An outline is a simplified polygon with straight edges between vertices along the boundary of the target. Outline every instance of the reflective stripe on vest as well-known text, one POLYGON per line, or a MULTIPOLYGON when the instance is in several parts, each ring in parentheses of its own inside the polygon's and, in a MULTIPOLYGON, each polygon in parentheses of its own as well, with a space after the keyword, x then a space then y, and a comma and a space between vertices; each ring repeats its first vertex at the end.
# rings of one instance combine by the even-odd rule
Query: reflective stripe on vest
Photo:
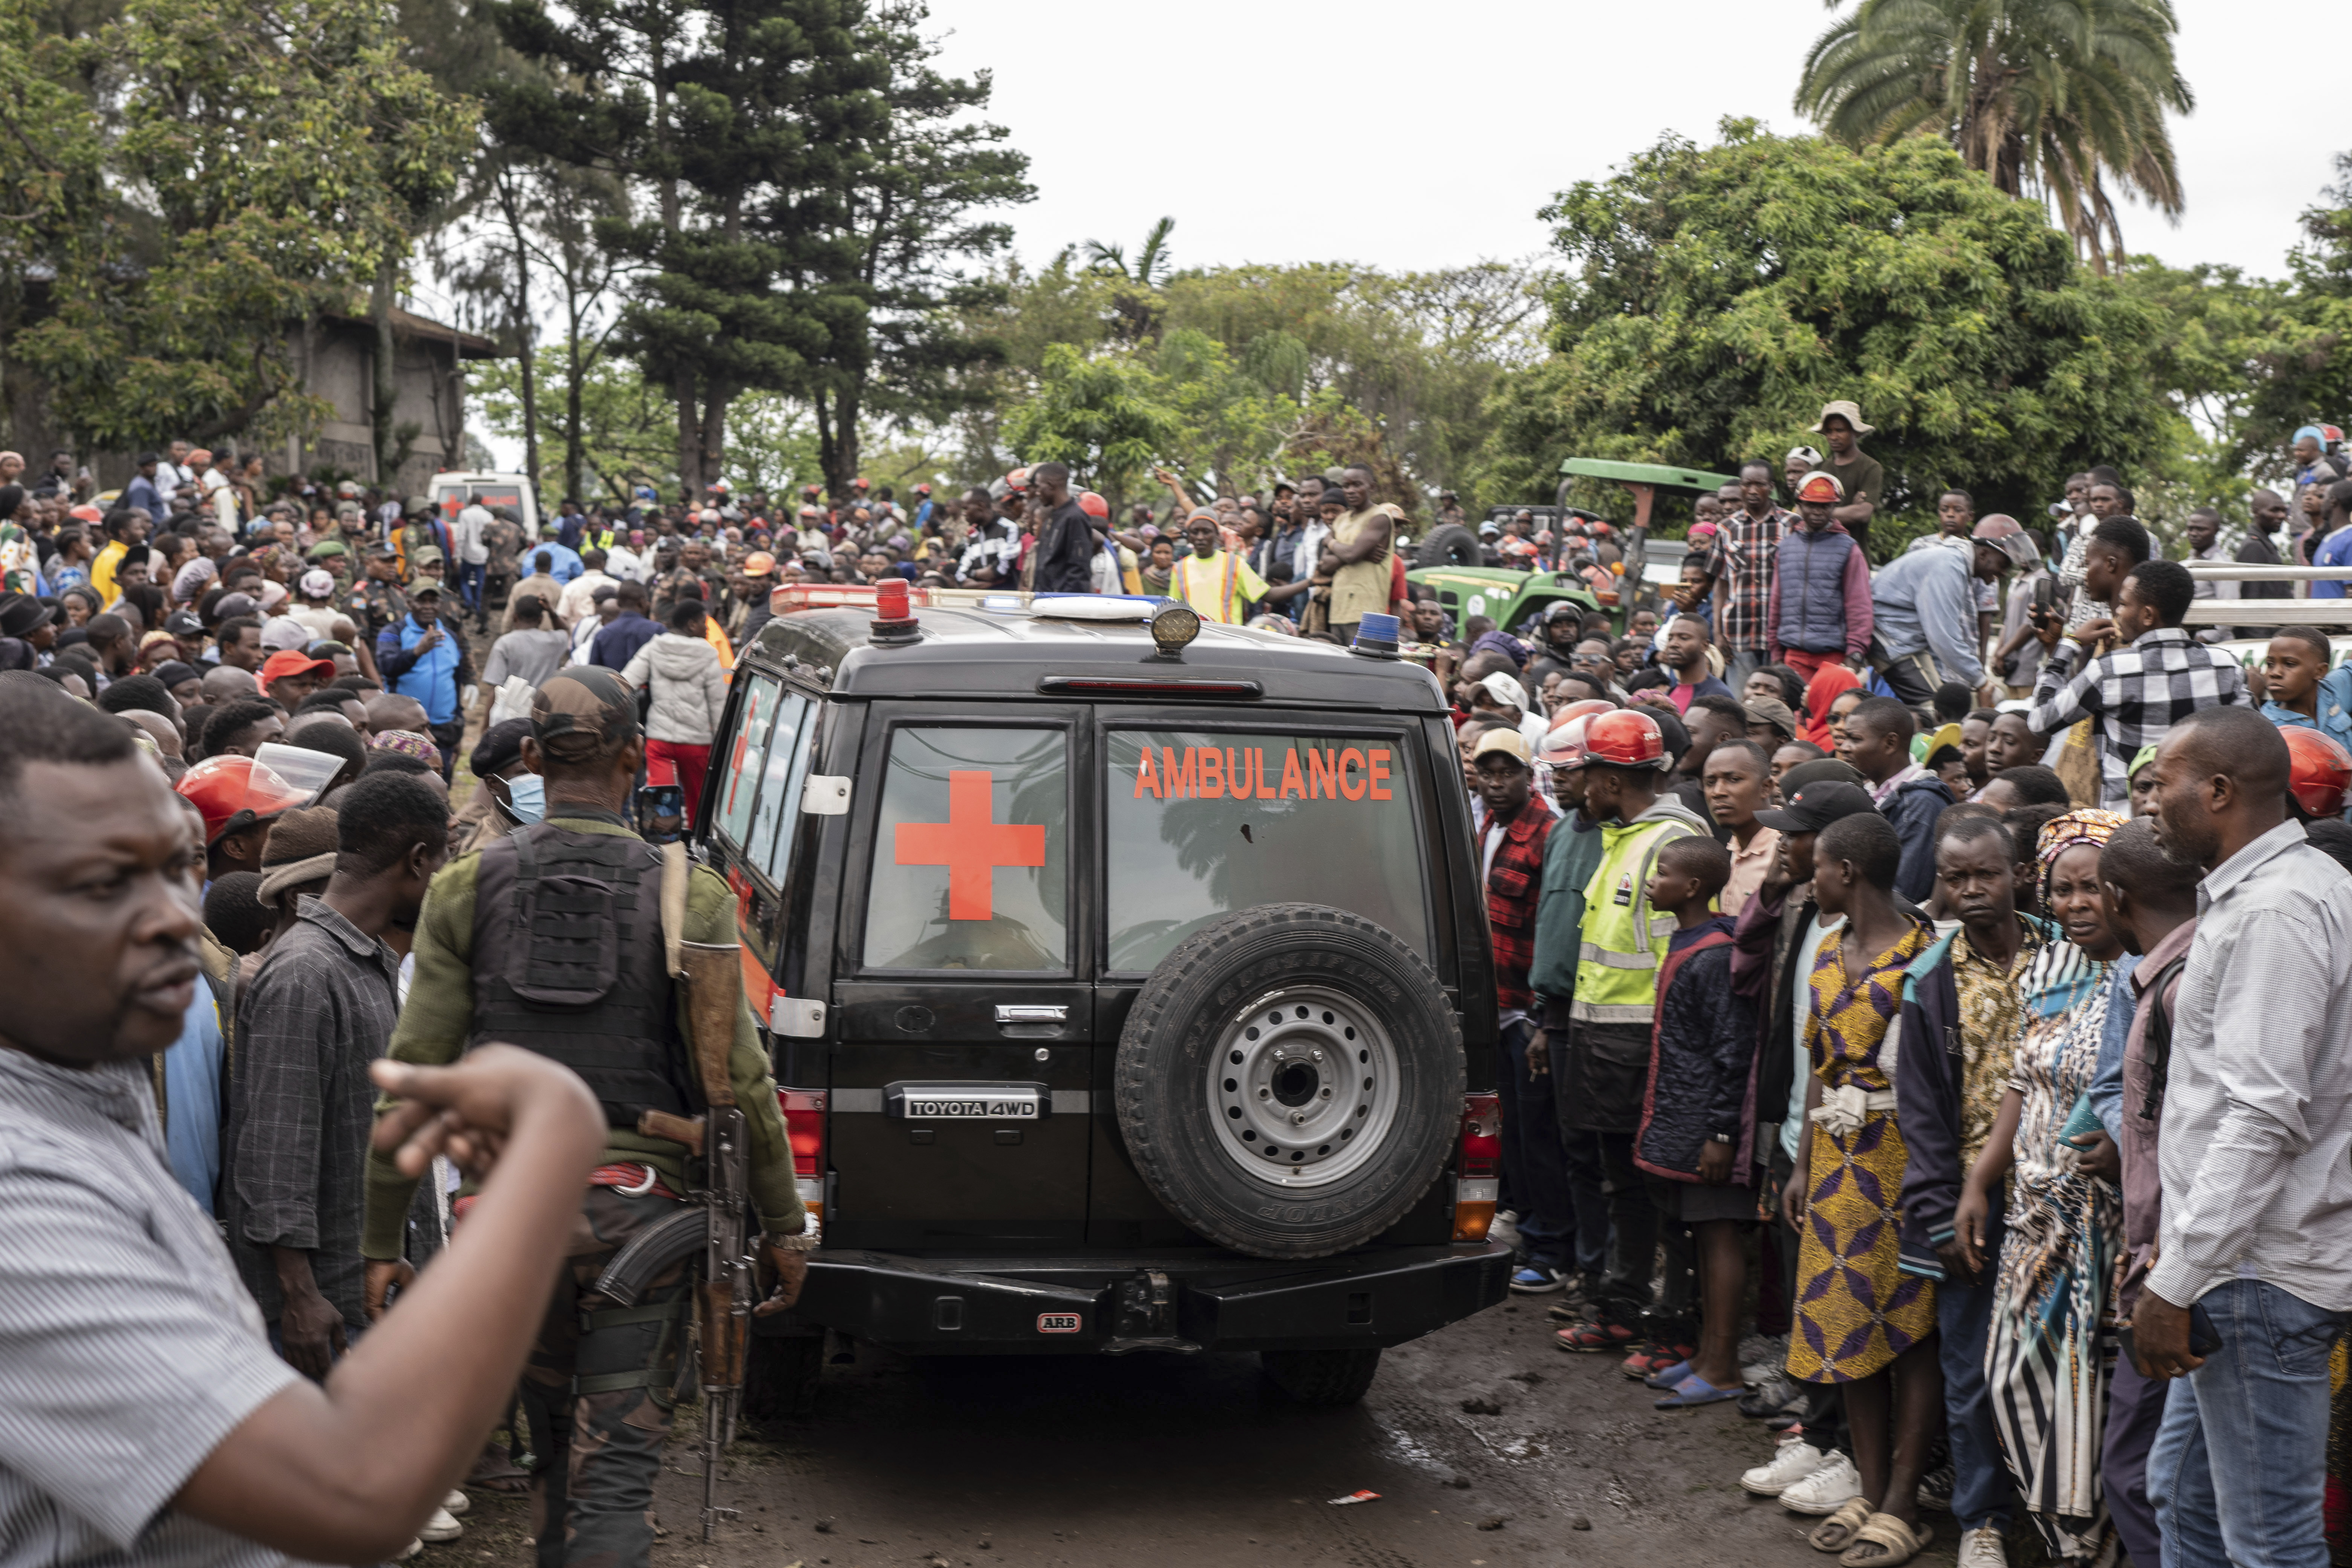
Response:
POLYGON ((1646 885, 1664 844, 1696 833, 1688 823, 1670 818, 1602 832, 1612 837, 1586 889, 1586 909, 1573 1010, 1575 1018, 1594 1023, 1648 1023, 1655 1010, 1657 969, 1675 923, 1672 916, 1654 911, 1647 902, 1646 885), (1622 888, 1629 891, 1622 904, 1615 896, 1622 888))

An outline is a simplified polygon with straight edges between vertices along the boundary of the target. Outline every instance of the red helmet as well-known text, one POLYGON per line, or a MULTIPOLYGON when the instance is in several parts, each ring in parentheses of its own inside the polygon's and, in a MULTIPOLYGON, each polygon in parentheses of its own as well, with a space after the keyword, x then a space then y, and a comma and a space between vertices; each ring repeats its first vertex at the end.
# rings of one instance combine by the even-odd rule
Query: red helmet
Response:
POLYGON ((2347 788, 2352 788, 2352 753, 2334 739, 2315 729, 2296 725, 2280 730, 2289 748, 2291 762, 2288 792, 2307 816, 2315 818, 2336 817, 2345 811, 2347 788))
POLYGON ((1078 492, 1076 497, 1082 510, 1090 517, 1108 520, 1109 513, 1108 504, 1106 499, 1097 493, 1090 490, 1078 492))
POLYGON ((1536 760, 1559 770, 1582 767, 1587 760, 1588 721, 1596 715, 1616 710, 1614 703, 1598 700, 1581 700, 1559 709, 1536 749, 1536 760))
POLYGON ((192 766, 175 784, 176 792, 194 803, 204 816, 207 847, 228 832, 236 831, 303 805, 310 793, 296 787, 268 766, 245 756, 231 754, 208 758, 192 766))
POLYGON ((1004 481, 1009 490, 1015 492, 1024 492, 1027 487, 1030 470, 1025 466, 1010 471, 1004 478, 1004 481))
POLYGON ((1622 709, 1588 719, 1585 738, 1586 761, 1619 766, 1664 770, 1669 765, 1660 728, 1654 718, 1636 710, 1622 709))

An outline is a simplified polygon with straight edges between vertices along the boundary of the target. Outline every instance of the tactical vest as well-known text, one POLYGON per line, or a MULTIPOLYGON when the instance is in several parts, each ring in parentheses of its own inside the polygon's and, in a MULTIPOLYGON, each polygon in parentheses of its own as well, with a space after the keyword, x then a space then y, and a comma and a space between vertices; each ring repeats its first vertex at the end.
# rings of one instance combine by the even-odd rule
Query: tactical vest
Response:
POLYGON ((489 843, 480 854, 474 925, 475 1005, 468 1046, 500 1040, 545 1055, 575 1070, 604 1106, 610 1125, 634 1129, 646 1108, 688 1117, 702 1108, 687 1069, 659 920, 660 854, 634 836, 578 832, 542 821, 489 843))

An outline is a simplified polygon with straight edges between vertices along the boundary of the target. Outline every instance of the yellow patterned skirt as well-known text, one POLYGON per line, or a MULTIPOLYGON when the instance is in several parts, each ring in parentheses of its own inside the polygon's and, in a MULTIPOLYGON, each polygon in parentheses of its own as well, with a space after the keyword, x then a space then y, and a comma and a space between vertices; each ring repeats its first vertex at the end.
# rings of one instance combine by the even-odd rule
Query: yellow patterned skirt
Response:
POLYGON ((1844 1136, 1812 1127, 1808 1194, 1797 1274, 1799 1283, 1788 1362, 1790 1376, 1809 1383, 1851 1383, 1875 1374, 1933 1332, 1937 1322, 1933 1282, 1898 1268, 1900 1196, 1907 1153, 1892 1113, 1873 1110, 1860 1129, 1844 1136))

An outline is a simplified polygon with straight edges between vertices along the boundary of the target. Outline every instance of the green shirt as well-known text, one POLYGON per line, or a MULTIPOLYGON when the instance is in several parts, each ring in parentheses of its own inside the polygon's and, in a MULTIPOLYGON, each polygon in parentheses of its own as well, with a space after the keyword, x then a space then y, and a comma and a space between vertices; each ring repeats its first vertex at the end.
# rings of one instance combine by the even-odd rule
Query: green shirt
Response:
MULTIPOLYGON (((432 881, 415 930, 412 986, 392 1037, 388 1055, 397 1061, 438 1067, 461 1057, 473 1026, 474 992, 471 962, 478 853, 468 853, 450 862, 432 881)), ((748 1003, 739 1007, 730 1072, 749 1133, 750 1195, 762 1230, 772 1235, 798 1233, 806 1224, 795 1181, 791 1150, 769 1064, 748 1003)), ((372 1260, 400 1258, 403 1228, 415 1184, 379 1152, 370 1151, 362 1252, 372 1260)), ((721 877, 698 866, 690 874, 683 941, 718 944, 735 943, 734 899, 721 877)), ((624 1128, 609 1129, 604 1161, 651 1164, 673 1189, 685 1191, 687 1152, 681 1145, 624 1128)), ((588 818, 552 817, 569 830, 635 837, 618 826, 588 818)), ((681 1036, 688 1027, 686 998, 681 989, 677 1002, 681 1036)))

